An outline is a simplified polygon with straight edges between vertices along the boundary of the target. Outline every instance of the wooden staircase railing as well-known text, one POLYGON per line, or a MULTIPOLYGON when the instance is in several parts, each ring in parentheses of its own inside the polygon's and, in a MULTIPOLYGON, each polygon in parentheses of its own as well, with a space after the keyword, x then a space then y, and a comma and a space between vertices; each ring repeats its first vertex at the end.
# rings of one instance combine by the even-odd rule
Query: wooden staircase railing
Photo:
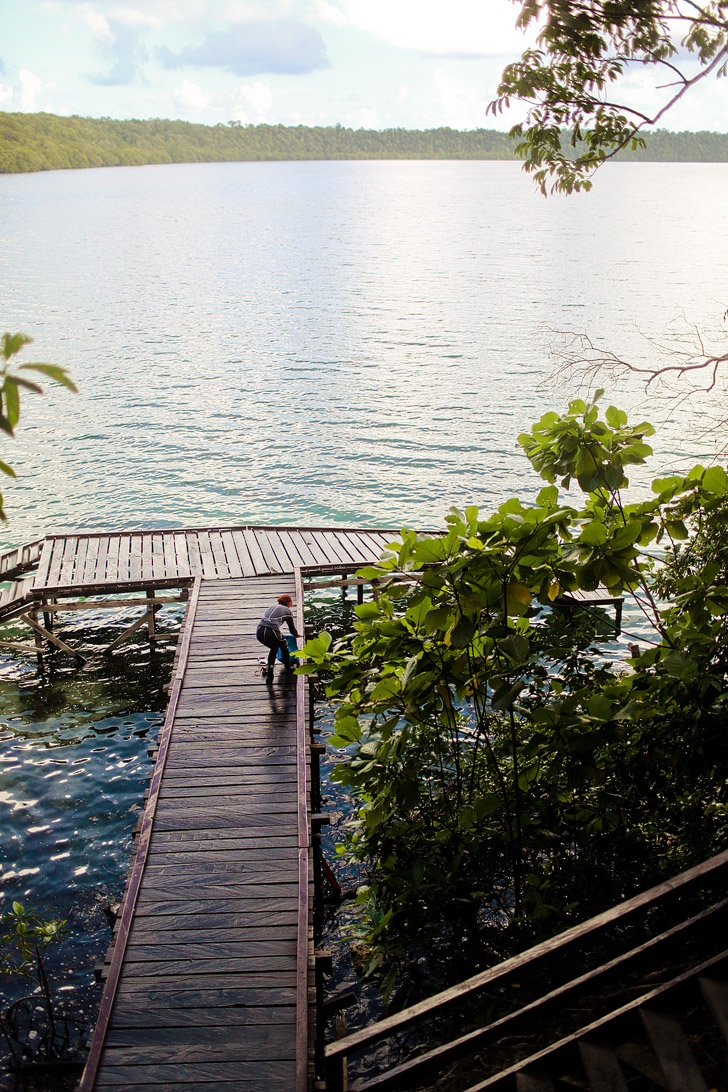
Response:
MULTIPOLYGON (((722 965, 728 945, 728 899, 722 898, 728 876, 727 851, 500 964, 326 1047, 326 1092, 340 1092, 347 1088, 347 1058, 371 1051, 375 1045, 387 1041, 386 1054, 394 1059, 381 1067, 361 1059, 357 1066, 361 1074, 350 1086, 353 1091, 447 1088, 448 1092, 477 1092, 488 1089, 546 1092, 561 1086, 557 1072, 570 1066, 579 1076, 567 1078, 567 1085, 602 1092, 625 1092, 621 1051, 636 1054, 632 1046, 650 1025, 656 1038, 668 1015, 674 1031, 683 999, 711 1008, 708 1019, 718 1039, 728 1025, 728 1001, 728 984, 724 984, 722 965), (590 1078, 587 1073, 612 1072, 613 1084, 590 1078), (712 999, 709 1003, 700 977, 716 984, 708 988, 712 999), (409 1051, 413 1056, 398 1061, 395 1055, 409 1051), (492 1018, 493 1008, 505 1014, 492 1018), (663 1015, 651 1020, 653 1010, 663 1015)), ((653 1087, 686 1092, 708 1092, 715 1084, 666 1083, 664 1073, 653 1087)), ((651 1054, 654 1073, 663 1073, 648 1032, 649 1044, 638 1049, 651 1054)))

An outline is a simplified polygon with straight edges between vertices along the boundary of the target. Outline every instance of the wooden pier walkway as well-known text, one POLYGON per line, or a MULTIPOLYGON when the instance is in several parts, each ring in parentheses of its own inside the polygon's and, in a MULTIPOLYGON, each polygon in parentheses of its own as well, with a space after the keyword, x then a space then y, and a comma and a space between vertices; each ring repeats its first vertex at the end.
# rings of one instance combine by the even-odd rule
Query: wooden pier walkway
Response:
POLYGON ((305 682, 280 674, 268 685, 259 674, 258 658, 264 650, 255 640, 256 622, 279 593, 295 594, 293 575, 197 582, 192 595, 168 713, 110 967, 101 1015, 82 1089, 217 1088, 284 1092, 307 1087, 309 1048, 309 1006, 313 953, 307 794, 308 734, 297 723, 296 691, 305 682))

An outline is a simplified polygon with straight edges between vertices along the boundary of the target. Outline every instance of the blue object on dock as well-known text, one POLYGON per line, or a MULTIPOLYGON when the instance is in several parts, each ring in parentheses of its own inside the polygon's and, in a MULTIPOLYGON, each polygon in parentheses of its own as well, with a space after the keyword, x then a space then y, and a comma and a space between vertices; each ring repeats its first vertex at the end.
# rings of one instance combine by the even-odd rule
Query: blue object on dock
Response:
MULTIPOLYGON (((286 634, 285 638, 289 651, 290 661, 292 666, 298 666, 299 662, 299 658, 296 654, 298 650, 297 645, 297 640, 293 634, 286 634)), ((282 656, 280 648, 277 653, 277 660, 282 662, 282 656)))

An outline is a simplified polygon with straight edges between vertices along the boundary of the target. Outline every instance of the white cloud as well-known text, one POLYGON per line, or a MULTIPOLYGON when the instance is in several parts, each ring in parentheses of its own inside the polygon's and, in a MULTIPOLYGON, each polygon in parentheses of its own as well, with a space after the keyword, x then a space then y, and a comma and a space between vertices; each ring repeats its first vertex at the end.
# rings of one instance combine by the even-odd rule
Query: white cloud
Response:
POLYGON ((138 3, 124 3, 117 0, 96 0, 92 3, 75 0, 44 0, 41 9, 46 11, 69 16, 87 23, 98 36, 109 19, 133 28, 161 29, 172 24, 202 21, 213 16, 210 0, 144 0, 138 3))
POLYGON ((202 114, 213 114, 220 119, 241 121, 246 124, 273 120, 273 93, 270 86, 260 81, 239 85, 229 92, 223 94, 205 91, 200 85, 190 80, 183 80, 173 89, 172 98, 175 114, 182 117, 195 118, 202 114))
POLYGON ((197 114, 205 111, 211 106, 214 96, 206 92, 197 84, 189 80, 184 80, 172 91, 172 98, 176 114, 197 114))
POLYGON ((437 114, 446 120, 445 124, 460 128, 478 127, 484 125, 485 104, 483 95, 478 95, 473 89, 458 82, 438 67, 434 75, 434 87, 439 99, 437 114))
MULTIPOLYGON (((515 29, 516 7, 508 0, 451 0, 446 4, 441 0, 318 0, 318 16, 338 25, 346 25, 365 30, 398 47, 438 56, 492 56, 523 51, 526 40, 522 32, 515 29)), ((531 30, 529 40, 536 36, 531 30)))
POLYGON ((291 18, 293 10, 300 7, 285 0, 229 0, 224 4, 220 14, 223 19, 232 22, 242 22, 264 20, 275 20, 291 18))
POLYGON ((231 118, 249 123, 254 123, 271 119, 273 102, 273 95, 270 86, 260 81, 255 81, 254 83, 241 85, 236 88, 234 94, 236 105, 232 107, 231 118))
POLYGON ((83 4, 77 10, 76 14, 79 19, 88 26, 96 37, 101 40, 113 40, 113 33, 105 16, 87 4, 83 4))
POLYGON ((13 88, 7 85, 0 84, 0 103, 6 102, 10 102, 14 96, 14 92, 13 88))
POLYGON ((37 96, 40 92, 43 86, 42 80, 26 69, 21 69, 19 75, 20 87, 18 93, 18 105, 21 111, 33 112, 38 110, 37 101, 37 96))

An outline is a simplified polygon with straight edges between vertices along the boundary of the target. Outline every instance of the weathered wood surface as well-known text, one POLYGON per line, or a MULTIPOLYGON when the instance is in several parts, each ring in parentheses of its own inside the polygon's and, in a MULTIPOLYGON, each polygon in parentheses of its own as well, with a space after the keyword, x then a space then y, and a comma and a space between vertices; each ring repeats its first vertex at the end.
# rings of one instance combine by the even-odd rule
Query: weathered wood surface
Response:
MULTIPOLYGON (((123 959, 95 1080, 84 1077, 87 1089, 156 1089, 167 1092, 179 1087, 274 1092, 296 1090, 297 1006, 301 1004, 300 973, 311 953, 300 951, 301 936, 308 937, 309 894, 306 838, 303 872, 300 828, 300 786, 307 787, 297 744, 296 681, 279 670, 271 686, 262 679, 258 659, 268 653, 255 639, 256 622, 280 593, 295 594, 292 573, 273 576, 203 580, 196 595, 195 616, 158 791, 154 795, 154 816, 134 913, 125 939, 123 959), (225 636, 219 661, 208 646, 224 619, 225 636)), ((203 543, 210 564, 228 541, 222 534, 203 543)), ((155 556, 165 557, 162 543, 155 556)))
MULTIPOLYGON (((385 545, 398 536, 396 531, 274 527, 239 527, 111 533, 85 533, 52 536, 23 550, 38 566, 33 587, 35 595, 96 593, 112 589, 175 586, 199 576, 207 580, 227 580, 289 573, 301 566, 349 565, 353 568, 378 559, 385 545)), ((4 557, 16 573, 15 555, 21 556, 19 549, 4 557)))

